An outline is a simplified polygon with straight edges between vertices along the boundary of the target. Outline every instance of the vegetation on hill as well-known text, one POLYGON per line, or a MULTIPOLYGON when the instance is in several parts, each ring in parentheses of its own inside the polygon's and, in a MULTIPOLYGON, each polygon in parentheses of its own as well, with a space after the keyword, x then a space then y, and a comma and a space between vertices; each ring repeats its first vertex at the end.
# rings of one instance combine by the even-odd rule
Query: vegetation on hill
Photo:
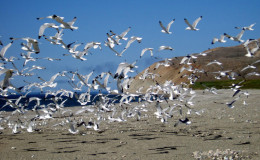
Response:
POLYGON ((195 82, 193 85, 189 86, 193 89, 206 89, 206 87, 211 88, 213 87, 217 89, 227 89, 231 88, 233 84, 239 84, 241 87, 241 89, 260 89, 260 79, 255 79, 251 80, 245 80, 247 81, 239 80, 221 80, 213 81, 199 82, 195 82), (243 82, 240 84, 238 83, 243 82))

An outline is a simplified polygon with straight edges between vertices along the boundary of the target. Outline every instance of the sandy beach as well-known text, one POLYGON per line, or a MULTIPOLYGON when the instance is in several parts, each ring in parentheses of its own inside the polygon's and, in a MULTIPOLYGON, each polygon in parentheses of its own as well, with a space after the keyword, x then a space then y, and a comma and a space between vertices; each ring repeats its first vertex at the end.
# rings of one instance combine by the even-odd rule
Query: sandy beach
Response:
MULTIPOLYGON (((99 131, 84 128, 84 126, 78 127, 79 133, 75 134, 71 134, 68 130, 68 125, 54 125, 62 121, 66 118, 56 118, 38 122, 35 132, 29 133, 25 129, 16 134, 12 134, 12 130, 3 125, 4 130, 0 130, 0 159, 13 159, 17 160, 24 159, 63 159, 141 159, 224 159, 260 159, 260 127, 259 106, 260 90, 247 90, 250 94, 248 98, 242 97, 234 103, 235 108, 228 108, 225 103, 233 100, 232 91, 228 90, 219 90, 217 95, 210 93, 204 93, 200 90, 196 92, 197 96, 193 99, 194 105, 194 109, 200 111, 200 115, 196 114, 185 114, 191 121, 191 125, 180 124, 175 127, 173 126, 181 118, 178 113, 166 123, 162 123, 154 114, 155 110, 154 103, 149 104, 147 113, 142 114, 141 118, 138 122, 135 117, 129 118, 124 122, 101 122, 99 131), (245 100, 246 105, 242 104, 245 100)), ((70 108, 74 112, 79 108, 70 108)), ((83 118, 80 116, 75 116, 75 119, 83 118)), ((131 106, 135 106, 134 102, 131 106)), ((7 115, 11 113, 3 113, 7 115)))

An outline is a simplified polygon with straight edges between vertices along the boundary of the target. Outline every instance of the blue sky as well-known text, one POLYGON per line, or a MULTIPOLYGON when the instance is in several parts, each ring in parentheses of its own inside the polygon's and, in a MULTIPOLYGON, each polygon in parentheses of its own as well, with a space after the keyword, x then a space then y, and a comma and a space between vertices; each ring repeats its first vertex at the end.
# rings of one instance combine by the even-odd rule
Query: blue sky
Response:
MULTIPOLYGON (((61 56, 68 52, 59 46, 51 44, 43 39, 39 40, 41 52, 33 56, 41 58, 45 57, 60 58, 63 60, 55 63, 44 60, 40 60, 36 62, 29 62, 28 66, 34 65, 45 66, 46 70, 37 71, 37 75, 43 77, 47 80, 56 73, 64 70, 73 71, 77 71, 82 74, 87 74, 95 69, 95 74, 108 71, 114 72, 120 62, 125 62, 131 63, 137 60, 137 73, 159 60, 150 57, 148 53, 140 59, 139 57, 142 49, 147 47, 154 48, 154 56, 162 58, 161 59, 201 52, 210 48, 232 46, 239 44, 229 40, 225 43, 211 45, 212 38, 221 36, 224 32, 232 35, 236 35, 241 31, 233 28, 236 26, 243 27, 255 23, 254 31, 246 31, 242 38, 245 40, 251 38, 260 38, 260 12, 259 8, 260 4, 260 0, 250 0, 250 3, 243 0, 230 1, 224 0, 166 0, 132 0, 128 1, 124 0, 88 0, 68 1, 48 0, 42 1, 28 0, 24 1, 16 0, 8 1, 6 0, 1 2, 0 11, 0 17, 1 21, 0 30, 0 39, 5 45, 10 42, 9 37, 29 37, 37 39, 39 28, 43 23, 48 23, 55 22, 50 19, 36 20, 37 17, 43 17, 55 14, 59 16, 65 17, 65 21, 71 21, 76 15, 77 19, 74 25, 80 28, 74 31, 66 30, 63 37, 64 42, 69 43, 75 41, 86 44, 88 42, 97 41, 102 43, 102 50, 92 50, 93 54, 86 56, 87 61, 80 61, 70 56, 61 56), (119 34, 128 28, 131 25, 131 30, 126 37, 137 36, 144 38, 140 44, 135 42, 131 46, 121 57, 117 57, 111 50, 104 46, 104 42, 107 38, 106 34, 110 29, 119 34), (186 25, 183 18, 186 18, 191 22, 200 16, 204 16, 198 25, 199 31, 185 31, 186 25), (162 21, 166 26, 172 19, 176 19, 171 28, 172 35, 162 33, 158 21, 162 21), (165 51, 157 52, 160 45, 168 45, 174 48, 174 51, 165 51)), ((15 56, 21 58, 19 54, 23 52, 20 45, 21 41, 15 41, 6 53, 6 57, 15 56)), ((19 86, 24 84, 19 78, 14 78, 13 83, 19 86)), ((14 62, 18 67, 22 68, 23 59, 14 62)), ((53 30, 46 30, 45 34, 49 36, 54 34, 53 30)), ((26 80, 37 81, 36 77, 26 78, 26 80)), ((124 43, 118 50, 122 50, 126 43, 124 43)), ((61 83, 58 87, 65 87, 61 83)))

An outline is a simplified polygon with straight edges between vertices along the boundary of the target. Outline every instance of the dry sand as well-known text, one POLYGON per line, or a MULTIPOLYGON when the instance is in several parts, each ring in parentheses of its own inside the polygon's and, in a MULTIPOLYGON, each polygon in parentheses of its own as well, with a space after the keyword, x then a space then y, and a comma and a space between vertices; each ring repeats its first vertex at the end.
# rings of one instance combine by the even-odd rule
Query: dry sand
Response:
POLYGON ((147 112, 138 122, 135 118, 131 118, 124 122, 102 123, 98 132, 91 129, 87 130, 83 126, 79 128, 80 132, 74 135, 68 132, 68 126, 61 126, 53 127, 51 124, 59 120, 52 120, 46 121, 47 125, 37 126, 38 131, 29 134, 25 130, 17 134, 12 134, 10 129, 1 130, 0 139, 0 159, 13 159, 17 160, 22 159, 53 159, 57 160, 74 159, 182 159, 212 159, 216 157, 220 159, 228 158, 239 159, 260 159, 260 127, 259 106, 260 90, 248 90, 250 94, 249 98, 241 98, 235 104, 235 108, 228 108, 224 103, 229 102, 233 99, 231 90, 220 90, 218 95, 214 95, 210 93, 203 94, 202 91, 196 91, 198 95, 194 99, 195 104, 194 108, 198 110, 204 109, 204 113, 200 115, 192 114, 187 116, 192 121, 191 125, 180 124, 176 127, 173 126, 180 117, 177 114, 165 124, 161 123, 159 119, 157 119, 153 113, 155 107, 151 103, 151 111, 147 112), (248 105, 241 104, 245 99, 248 105))

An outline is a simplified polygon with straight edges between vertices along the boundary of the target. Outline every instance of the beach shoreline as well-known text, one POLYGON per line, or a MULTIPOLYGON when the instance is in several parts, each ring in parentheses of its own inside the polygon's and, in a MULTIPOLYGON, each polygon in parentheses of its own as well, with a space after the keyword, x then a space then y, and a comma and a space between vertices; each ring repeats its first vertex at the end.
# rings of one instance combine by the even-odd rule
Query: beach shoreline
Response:
MULTIPOLYGON (((135 117, 129 118, 124 122, 100 122, 100 130, 87 129, 82 126, 78 127, 79 132, 76 134, 71 134, 68 130, 68 124, 54 125, 66 121, 64 117, 47 120, 43 120, 37 126, 35 132, 29 133, 22 129, 20 133, 14 134, 8 128, 1 130, 0 159, 160 159, 211 159, 215 156, 219 158, 226 157, 236 159, 259 159, 260 143, 259 104, 260 90, 247 90, 250 94, 248 98, 241 98, 234 104, 235 108, 228 108, 225 104, 233 99, 231 90, 218 90, 218 96, 211 93, 204 93, 200 90, 196 91, 196 96, 194 99, 194 109, 198 110, 202 114, 185 114, 191 121, 191 125, 181 124, 176 127, 174 125, 181 117, 178 113, 166 123, 162 123, 154 114, 155 110, 154 103, 149 104, 147 112, 143 113, 139 121, 135 117), (243 105, 244 99, 248 105, 243 105)), ((90 118, 91 117, 82 117, 85 113, 74 115, 78 108, 69 107, 72 111, 75 120, 90 118)), ((133 103, 130 108, 138 103, 133 103)), ((3 125, 1 127, 8 127, 3 125)))

